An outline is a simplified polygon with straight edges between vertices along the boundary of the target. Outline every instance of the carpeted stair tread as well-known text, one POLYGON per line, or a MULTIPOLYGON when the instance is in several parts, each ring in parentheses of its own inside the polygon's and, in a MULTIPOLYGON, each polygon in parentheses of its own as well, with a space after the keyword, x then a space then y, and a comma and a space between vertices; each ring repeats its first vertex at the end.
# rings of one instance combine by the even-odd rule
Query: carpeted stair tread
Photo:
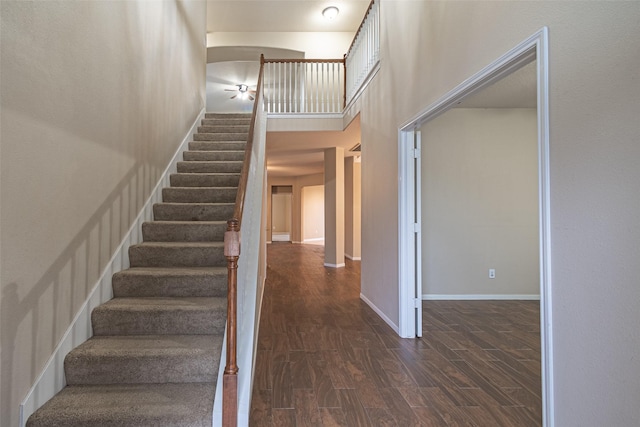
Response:
POLYGON ((215 389, 215 383, 188 383, 178 384, 168 383, 166 384, 133 384, 68 386, 30 417, 27 424, 28 427, 85 427, 89 426, 112 427, 134 426, 139 427, 169 427, 211 427, 215 389))
POLYGON ((237 186, 240 178, 240 174, 218 173, 178 173, 170 175, 170 183, 172 187, 222 187, 237 186))
POLYGON ((236 198, 237 191, 237 187, 168 187, 162 189, 162 193, 163 201, 169 203, 234 203, 236 198))
POLYGON ((129 251, 130 267, 197 267, 220 266, 226 265, 226 259, 224 256, 224 242, 145 242, 130 246, 129 251))
POLYGON ((184 161, 244 161, 245 150, 217 150, 215 151, 184 151, 183 156, 184 161))
POLYGON ((173 298, 165 297, 137 297, 133 298, 115 298, 95 308, 91 313, 94 336, 109 335, 171 335, 192 334, 199 335, 222 334, 226 323, 226 298, 204 297, 173 298))
POLYGON ((246 146, 246 141, 240 140, 234 141, 193 141, 188 143, 189 150, 194 151, 244 151, 246 146))
POLYGON ((201 241, 207 242, 223 240, 227 225, 227 221, 151 221, 142 224, 143 241, 168 242, 178 242, 201 241))
POLYGON ((205 119, 214 119, 218 118, 227 119, 232 119, 236 118, 241 119, 249 119, 253 116, 249 113, 205 113, 205 119))
POLYGON ((250 126, 251 120, 250 118, 212 118, 208 119, 206 118, 201 121, 201 125, 204 126, 247 126, 247 128, 250 126))
POLYGON ((161 267, 134 267, 115 273, 112 279, 114 298, 125 297, 226 297, 227 287, 227 267, 195 267, 183 268, 175 267, 171 268, 161 267))
POLYGON ((238 132, 234 132, 220 133, 212 132, 210 133, 198 133, 193 135, 193 140, 196 141, 246 141, 248 138, 248 133, 246 132, 242 133, 238 132))
POLYGON ((177 163, 177 173, 240 173, 242 169, 243 161, 217 160, 219 161, 182 161, 177 163))
POLYGON ((222 347, 222 336, 216 335, 146 335, 142 336, 95 336, 71 351, 64 359, 67 385, 88 384, 147 383, 215 382, 217 378, 216 365, 220 356, 222 347))
POLYGON ((225 203, 158 203, 153 206, 154 219, 157 221, 220 221, 227 220, 233 216, 235 204, 231 202, 225 203))
POLYGON ((214 125, 202 125, 198 127, 198 133, 221 133, 225 134, 230 133, 235 133, 248 134, 249 130, 249 126, 245 125, 216 124, 214 125))

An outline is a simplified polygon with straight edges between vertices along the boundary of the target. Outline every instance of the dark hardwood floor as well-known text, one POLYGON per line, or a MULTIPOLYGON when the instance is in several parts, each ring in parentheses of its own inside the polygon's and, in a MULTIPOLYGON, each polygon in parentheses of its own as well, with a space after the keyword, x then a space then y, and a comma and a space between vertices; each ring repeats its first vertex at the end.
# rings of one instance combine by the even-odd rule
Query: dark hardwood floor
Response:
POLYGON ((541 406, 539 305, 536 301, 423 301, 424 333, 423 339, 402 339, 360 299, 360 263, 347 261, 346 268, 336 269, 323 267, 323 247, 274 243, 268 247, 268 272, 261 318, 250 422, 251 426, 502 426, 538 426, 542 425, 541 406))

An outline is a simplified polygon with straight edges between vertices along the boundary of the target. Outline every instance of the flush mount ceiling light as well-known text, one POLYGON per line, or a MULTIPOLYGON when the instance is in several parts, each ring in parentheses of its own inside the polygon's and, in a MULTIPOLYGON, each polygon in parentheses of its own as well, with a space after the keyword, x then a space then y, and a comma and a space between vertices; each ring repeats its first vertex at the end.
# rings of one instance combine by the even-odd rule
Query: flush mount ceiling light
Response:
POLYGON ((335 6, 331 6, 326 8, 322 11, 322 14, 325 19, 332 20, 337 17, 339 13, 339 9, 335 6))

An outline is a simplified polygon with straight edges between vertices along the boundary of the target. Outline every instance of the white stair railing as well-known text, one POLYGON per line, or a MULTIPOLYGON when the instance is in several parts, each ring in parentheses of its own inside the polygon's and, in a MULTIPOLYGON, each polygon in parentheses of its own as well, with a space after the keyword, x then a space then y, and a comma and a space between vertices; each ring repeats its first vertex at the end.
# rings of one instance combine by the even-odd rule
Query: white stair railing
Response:
POLYGON ((264 98, 266 111, 270 114, 315 113, 341 113, 344 106, 344 87, 345 81, 344 59, 328 60, 316 60, 310 59, 290 60, 264 59, 264 98))
POLYGON ((349 49, 345 57, 346 79, 346 103, 349 103, 355 97, 369 77, 379 62, 380 46, 380 10, 379 1, 373 0, 370 5, 349 49))

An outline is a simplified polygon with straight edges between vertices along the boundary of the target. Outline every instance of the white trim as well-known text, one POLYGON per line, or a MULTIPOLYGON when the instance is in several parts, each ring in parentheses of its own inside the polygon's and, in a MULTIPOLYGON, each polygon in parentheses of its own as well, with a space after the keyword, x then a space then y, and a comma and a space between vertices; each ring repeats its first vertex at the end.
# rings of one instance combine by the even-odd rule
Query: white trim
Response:
POLYGON ((422 294, 422 300, 540 300, 540 295, 532 294, 455 294, 451 295, 439 294, 422 294))
POLYGON ((324 263, 325 268, 326 267, 335 268, 341 268, 345 267, 346 264, 344 263, 334 264, 328 263, 324 263))
MULTIPOLYGON (((424 123, 447 111, 459 101, 475 93, 533 60, 537 61, 538 166, 539 188, 540 291, 541 352, 543 427, 554 427, 553 343, 552 314, 551 226, 550 205, 549 113, 549 72, 548 53, 549 47, 547 26, 538 31, 486 67, 463 82, 434 103, 428 106, 402 125, 399 130, 399 147, 408 133, 412 133, 424 123)), ((408 292, 406 287, 408 282, 400 276, 399 291, 400 300, 408 292)), ((400 154, 399 163, 399 178, 404 180, 407 166, 400 154)), ((401 315, 399 321, 402 330, 407 319, 401 315)), ((400 204, 408 202, 401 192, 399 199, 400 204)), ((400 243, 399 254, 409 248, 400 243)), ((402 231, 404 217, 400 215, 399 222, 402 231)), ((398 267, 402 275, 403 264, 398 267)))
POLYGON ((355 257, 348 254, 345 254, 345 257, 353 261, 361 261, 361 257, 355 257))
POLYGON ((91 313, 94 308, 112 298, 112 275, 129 267, 128 250, 131 245, 139 243, 142 239, 141 227, 143 222, 151 220, 153 216, 153 204, 162 200, 162 188, 169 186, 169 176, 176 171, 176 163, 181 160, 180 154, 187 148, 205 113, 205 109, 201 111, 178 148, 148 199, 102 272, 100 277, 77 313, 31 388, 20 405, 20 414, 19 425, 23 427, 30 415, 63 388, 67 384, 64 375, 64 358, 71 350, 88 339, 92 336, 91 321, 91 313))
POLYGON ((399 297, 398 301, 399 307, 399 335, 404 338, 416 338, 416 332, 415 285, 416 281, 415 244, 414 219, 415 193, 415 178, 414 146, 415 130, 399 131, 398 156, 399 165, 398 170, 398 213, 399 217, 398 232, 398 287, 399 297))
POLYGON ((394 332, 399 333, 399 329, 397 325, 388 317, 386 316, 382 310, 381 310, 367 298, 361 292, 360 296, 360 300, 361 299, 383 320, 392 328, 394 332))

